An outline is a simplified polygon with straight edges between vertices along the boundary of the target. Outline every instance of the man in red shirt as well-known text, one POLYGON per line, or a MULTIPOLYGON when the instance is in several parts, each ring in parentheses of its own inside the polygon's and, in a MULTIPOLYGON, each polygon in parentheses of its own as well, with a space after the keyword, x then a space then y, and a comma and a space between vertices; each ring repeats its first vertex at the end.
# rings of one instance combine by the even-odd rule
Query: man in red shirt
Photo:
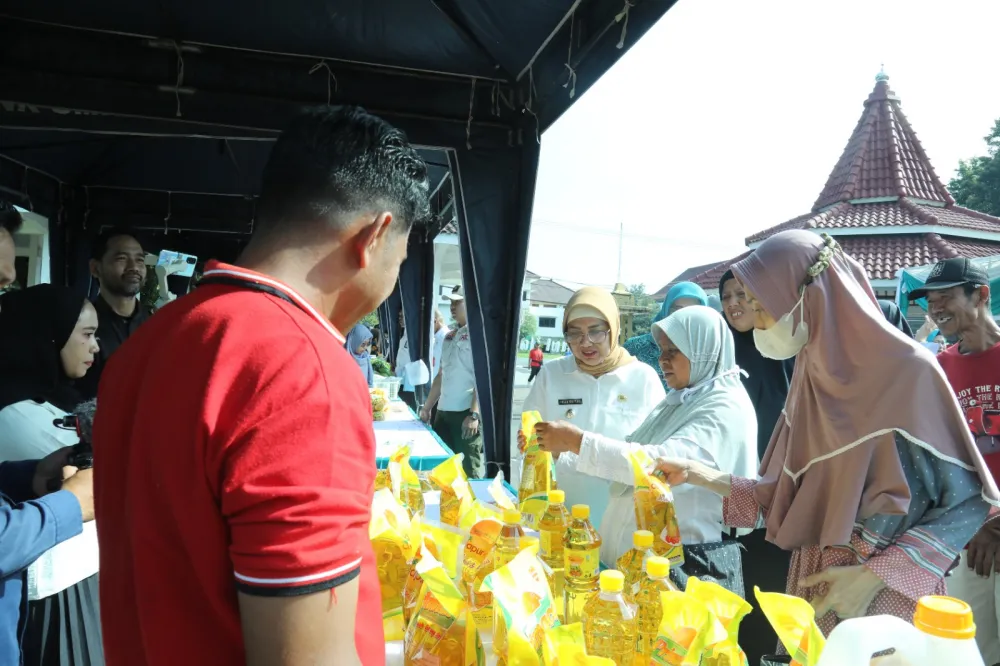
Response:
MULTIPOLYGON (((985 461, 995 480, 1000 480, 1000 330, 991 313, 988 275, 966 258, 952 258, 937 263, 932 269, 925 285, 911 294, 912 299, 927 297, 929 315, 946 339, 958 338, 958 342, 936 356, 954 390, 985 461)), ((1000 520, 990 520, 980 530, 962 554, 960 563, 947 580, 949 593, 969 603, 973 610, 977 626, 976 639, 986 664, 1000 663, 1000 620, 997 609, 1000 594, 1000 520)))
POLYGON ((530 372, 528 381, 530 384, 539 373, 544 363, 544 356, 541 344, 536 342, 533 348, 529 353, 529 362, 530 372))
POLYGON ((375 448, 368 391, 341 335, 390 294, 405 256, 409 227, 429 214, 426 166, 401 132, 362 110, 354 107, 305 111, 279 137, 264 171, 254 235, 235 266, 210 261, 198 289, 162 309, 124 343, 110 360, 102 379, 94 434, 95 496, 100 542, 102 622, 108 666, 379 665, 384 663, 381 599, 368 529, 375 472, 375 448))

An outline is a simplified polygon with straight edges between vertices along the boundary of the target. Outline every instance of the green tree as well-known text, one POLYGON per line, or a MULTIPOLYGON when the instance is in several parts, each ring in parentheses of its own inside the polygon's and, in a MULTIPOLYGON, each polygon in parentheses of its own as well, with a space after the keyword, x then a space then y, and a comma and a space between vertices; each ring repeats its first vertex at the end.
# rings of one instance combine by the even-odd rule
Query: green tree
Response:
POLYGON ((1000 216, 1000 118, 995 123, 990 134, 984 138, 987 145, 988 156, 980 156, 960 161, 956 176, 949 182, 949 189, 958 204, 974 210, 993 215, 1000 216))
POLYGON ((538 325, 537 317, 530 313, 523 313, 520 328, 520 339, 525 339, 529 340, 534 339, 537 333, 538 325))
POLYGON ((635 300, 635 305, 644 308, 644 312, 635 314, 633 318, 633 332, 635 336, 647 334, 650 332, 654 317, 657 310, 656 302, 651 296, 646 293, 644 284, 638 284, 627 287, 635 300))
POLYGON ((366 315, 360 322, 370 329, 375 326, 378 326, 380 323, 377 311, 375 311, 366 315))

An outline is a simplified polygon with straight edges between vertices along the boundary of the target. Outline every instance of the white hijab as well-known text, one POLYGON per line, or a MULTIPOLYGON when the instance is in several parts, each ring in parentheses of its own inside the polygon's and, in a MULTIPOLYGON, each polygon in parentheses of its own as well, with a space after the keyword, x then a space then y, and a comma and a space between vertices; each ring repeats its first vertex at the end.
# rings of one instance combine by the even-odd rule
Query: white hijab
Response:
POLYGON ((758 467, 756 437, 756 419, 753 405, 740 379, 741 369, 736 365, 733 336, 722 315, 708 306, 690 306, 677 311, 662 321, 654 323, 691 362, 690 387, 671 391, 627 440, 640 444, 659 444, 671 438, 687 439, 712 455, 720 470, 739 476, 754 478, 758 467))

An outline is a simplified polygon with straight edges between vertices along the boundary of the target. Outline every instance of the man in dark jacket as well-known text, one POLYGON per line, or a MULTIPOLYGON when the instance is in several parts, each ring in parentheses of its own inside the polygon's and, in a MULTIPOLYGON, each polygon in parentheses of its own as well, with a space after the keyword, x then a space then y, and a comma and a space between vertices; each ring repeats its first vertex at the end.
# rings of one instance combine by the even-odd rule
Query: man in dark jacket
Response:
POLYGON ((76 382, 76 388, 85 399, 96 397, 100 378, 108 358, 150 315, 138 297, 146 278, 145 252, 139 242, 130 232, 119 229, 111 229, 103 232, 94 243, 90 265, 92 276, 100 283, 100 292, 94 303, 99 319, 98 337, 100 341, 100 351, 92 367, 85 376, 76 382))
POLYGON ((20 643, 25 624, 27 603, 26 571, 38 557, 58 544, 81 533, 84 522, 94 519, 92 470, 77 470, 66 465, 71 448, 64 448, 40 460, 17 461, 0 464, 0 664, 13 665, 22 663, 20 643), (47 491, 54 484, 58 486, 61 481, 61 489, 54 492, 47 491))

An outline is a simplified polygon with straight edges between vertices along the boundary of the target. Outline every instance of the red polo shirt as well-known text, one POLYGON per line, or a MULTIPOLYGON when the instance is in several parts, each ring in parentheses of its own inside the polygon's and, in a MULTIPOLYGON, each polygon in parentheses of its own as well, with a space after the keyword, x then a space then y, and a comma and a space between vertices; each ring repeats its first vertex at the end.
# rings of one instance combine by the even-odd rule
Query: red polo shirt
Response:
POLYGON ((260 274, 212 262, 204 276, 249 281, 275 291, 267 294, 233 285, 207 284, 159 311, 114 354, 102 376, 94 431, 96 512, 100 540, 101 610, 106 659, 108 666, 226 666, 246 663, 236 592, 267 596, 307 594, 331 588, 361 576, 355 641, 363 665, 384 665, 381 599, 368 530, 376 464, 369 393, 337 330, 289 288, 260 274))

